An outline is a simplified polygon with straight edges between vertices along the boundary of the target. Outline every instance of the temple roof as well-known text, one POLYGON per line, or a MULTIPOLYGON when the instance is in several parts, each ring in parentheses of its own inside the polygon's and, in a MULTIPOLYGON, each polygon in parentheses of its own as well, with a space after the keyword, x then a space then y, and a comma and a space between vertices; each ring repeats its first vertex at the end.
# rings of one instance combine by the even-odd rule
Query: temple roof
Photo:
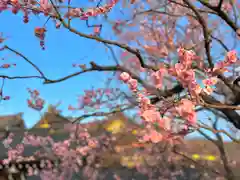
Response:
POLYGON ((57 128, 63 128, 64 124, 69 123, 69 120, 65 117, 61 115, 60 111, 57 110, 55 106, 51 105, 48 108, 47 112, 46 112, 42 115, 40 119, 32 128, 41 128, 43 124, 48 124, 52 127, 54 128, 54 126, 61 126, 57 128), (63 126, 60 125, 62 124, 63 126))
POLYGON ((25 128, 25 124, 23 118, 22 119, 23 113, 17 113, 19 114, 8 115, 0 116, 0 129, 13 128, 25 128))

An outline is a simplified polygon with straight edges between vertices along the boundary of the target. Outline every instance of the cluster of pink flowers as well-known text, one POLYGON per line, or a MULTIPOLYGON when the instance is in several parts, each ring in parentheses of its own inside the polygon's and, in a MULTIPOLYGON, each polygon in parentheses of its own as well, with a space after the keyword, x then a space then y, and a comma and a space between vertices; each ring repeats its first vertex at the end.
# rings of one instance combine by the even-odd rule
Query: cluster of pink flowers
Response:
POLYGON ((44 51, 45 48, 44 43, 44 42, 46 30, 44 27, 36 27, 35 30, 35 36, 40 39, 40 45, 44 51))
POLYGON ((103 88, 100 88, 91 90, 86 90, 85 89, 84 94, 85 95, 79 96, 78 101, 78 106, 76 107, 71 106, 73 105, 69 105, 68 109, 73 111, 78 110, 84 110, 86 114, 87 113, 87 109, 91 110, 92 109, 97 110, 95 109, 106 108, 111 108, 114 103, 114 102, 117 98, 116 97, 120 92, 119 88, 109 88, 105 89, 103 88))
POLYGON ((218 72, 222 72, 223 73, 228 71, 227 66, 229 66, 233 64, 238 60, 237 55, 235 50, 231 50, 233 51, 229 51, 226 56, 224 61, 221 61, 216 64, 216 68, 215 66, 213 70, 214 71, 208 70, 209 73, 209 71, 214 74, 214 73, 218 72))
MULTIPOLYGON (((27 160, 30 162, 40 159, 48 159, 52 161, 52 162, 48 161, 48 162, 42 170, 38 172, 43 180, 56 179, 65 179, 71 177, 75 173, 79 172, 80 168, 83 169, 84 174, 90 179, 97 178, 97 170, 100 166, 100 161, 97 159, 100 159, 103 152, 107 150, 112 148, 111 138, 104 134, 104 133, 97 137, 92 137, 85 128, 80 125, 69 124, 65 126, 65 130, 70 133, 68 138, 63 141, 54 142, 54 139, 49 136, 45 137, 42 137, 25 133, 22 143, 17 145, 16 147, 11 147, 14 138, 13 133, 9 135, 5 142, 5 147, 8 148, 8 158, 3 160, 4 165, 14 162, 22 163, 21 162, 26 160, 27 158, 23 156, 24 150, 30 146, 38 148, 37 152, 33 152, 32 158, 27 160), (55 162, 58 162, 58 164, 52 164, 55 162), (94 177, 93 175, 91 172, 94 172, 94 177)), ((30 176, 34 175, 34 169, 29 165, 28 174, 30 176)))
POLYGON ((199 94, 204 93, 211 94, 213 86, 217 83, 216 70, 223 69, 237 61, 237 56, 235 51, 228 52, 224 61, 217 64, 217 66, 212 70, 207 69, 206 72, 208 74, 208 78, 202 80, 205 87, 201 88, 196 79, 195 74, 193 67, 193 61, 200 61, 193 51, 186 50, 182 48, 178 49, 179 62, 169 68, 161 64, 158 71, 152 73, 151 75, 154 81, 155 87, 159 89, 163 88, 163 83, 164 75, 170 75, 176 78, 180 82, 182 86, 188 90, 191 99, 186 98, 182 99, 174 105, 174 107, 168 109, 166 113, 170 116, 161 117, 165 115, 163 113, 162 115, 155 105, 151 104, 148 94, 144 93, 148 90, 146 90, 143 92, 138 89, 138 81, 132 78, 129 74, 125 72, 121 73, 120 78, 123 82, 127 84, 132 92, 136 93, 138 98, 140 110, 139 114, 147 125, 149 132, 144 136, 145 140, 150 140, 155 143, 160 141, 171 134, 171 128, 170 124, 174 119, 179 117, 186 121, 186 126, 196 125, 197 119, 197 115, 195 111, 195 107, 199 101, 199 94), (165 130, 165 132, 168 131, 164 136, 152 126, 158 124, 156 125, 160 128, 165 130))
MULTIPOLYGON (((36 14, 44 14, 45 16, 49 16, 56 17, 57 15, 55 11, 53 6, 49 0, 40 0, 39 2, 35 0, 30 1, 10 0, 11 1, 5 0, 0 0, 0 12, 6 10, 10 10, 13 12, 12 13, 16 14, 20 11, 22 11, 24 15, 23 18, 24 23, 28 23, 29 21, 29 16, 31 13, 36 14)), ((83 8, 71 8, 61 17, 70 18, 79 18, 82 20, 87 20, 91 17, 95 17, 104 14, 108 12, 117 4, 118 0, 111 0, 110 2, 105 5, 99 7, 86 9, 87 10, 83 10, 83 8)), ((44 40, 46 31, 45 27, 36 27, 35 30, 35 34, 40 40, 40 45, 44 51, 45 47, 44 40)), ((98 35, 100 32, 101 28, 99 27, 95 27, 94 30, 94 35, 98 35)), ((60 28, 61 24, 60 22, 54 19, 53 19, 56 23, 56 28, 60 28)), ((0 43, 1 43, 5 40, 2 38, 0 38, 0 43)), ((58 1, 59 3, 63 3, 63 1, 58 1)))
POLYGON ((17 65, 15 64, 2 64, 0 67, 0 68, 7 69, 11 67, 15 67, 17 65))
POLYGON ((39 98, 40 94, 37 90, 34 90, 28 89, 28 91, 30 94, 31 99, 27 99, 27 102, 29 107, 38 111, 41 111, 44 107, 45 103, 44 98, 43 100, 40 96, 39 98))
POLYGON ((109 3, 103 6, 102 6, 95 8, 90 8, 85 11, 81 8, 74 8, 70 9, 70 10, 65 16, 65 17, 69 18, 71 17, 72 19, 72 17, 76 18, 78 17, 82 20, 86 20, 90 17, 95 17, 103 14, 110 11, 116 4, 119 1, 117 0, 111 0, 109 3))

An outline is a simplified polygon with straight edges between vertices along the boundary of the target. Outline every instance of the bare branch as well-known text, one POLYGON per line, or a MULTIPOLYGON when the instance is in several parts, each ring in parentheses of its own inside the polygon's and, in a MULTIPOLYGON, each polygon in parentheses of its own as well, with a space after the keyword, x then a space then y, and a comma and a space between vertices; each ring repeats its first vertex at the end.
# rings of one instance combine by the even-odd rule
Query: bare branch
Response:
POLYGON ((219 133, 223 133, 224 134, 228 137, 234 142, 236 143, 240 143, 240 140, 237 139, 232 136, 226 131, 222 129, 220 130, 213 129, 212 127, 205 125, 202 124, 200 125, 201 124, 197 125, 201 128, 203 128, 210 131, 215 134, 219 133))
POLYGON ((87 118, 97 116, 107 116, 118 112, 122 112, 126 110, 132 109, 134 107, 132 106, 128 106, 130 107, 126 107, 121 109, 117 109, 110 112, 97 112, 90 114, 85 114, 77 118, 73 121, 71 122, 74 123, 75 123, 87 118))
POLYGON ((224 20, 236 33, 239 28, 236 23, 233 22, 228 16, 228 15, 216 6, 213 6, 208 3, 206 2, 208 1, 198 0, 200 3, 212 10, 216 12, 220 18, 224 20))
POLYGON ((229 109, 236 110, 240 110, 240 107, 239 106, 235 106, 227 105, 220 103, 216 104, 212 104, 205 102, 202 100, 202 102, 200 104, 201 106, 209 108, 222 109, 229 109))
POLYGON ((46 80, 47 79, 44 74, 37 66, 38 65, 36 65, 32 62, 25 56, 21 53, 13 49, 6 45, 5 44, 4 49, 6 49, 12 52, 21 57, 33 67, 38 71, 42 78, 46 80))
POLYGON ((13 80, 14 79, 35 79, 33 78, 41 79, 45 79, 41 76, 12 76, 0 75, 1 78, 13 80))
MULTIPOLYGON (((202 135, 214 143, 217 147, 220 153, 220 156, 223 163, 224 168, 226 172, 226 176, 225 174, 226 179, 230 180, 234 180, 235 178, 233 173, 230 167, 229 166, 228 160, 225 150, 223 140, 217 127, 217 124, 219 119, 217 116, 214 122, 213 123, 212 133, 213 131, 217 138, 217 140, 213 140, 210 136, 205 133, 201 131, 200 132, 202 135)), ((237 143, 239 143, 238 141, 237 143)), ((208 129, 209 131, 209 128, 208 129)))
POLYGON ((142 57, 139 49, 136 49, 131 47, 126 44, 122 44, 116 41, 109 40, 101 38, 97 36, 90 35, 82 33, 83 32, 78 31, 70 26, 70 24, 66 23, 64 19, 62 18, 60 13, 54 3, 50 0, 58 16, 57 15, 57 19, 62 23, 62 25, 70 31, 79 36, 87 39, 91 39, 105 44, 114 45, 129 52, 133 54, 138 58, 140 63, 143 68, 148 68, 150 69, 154 67, 150 67, 144 63, 144 61, 143 57, 142 57))
MULTIPOLYGON (((229 122, 231 122, 236 128, 240 129, 240 117, 238 113, 234 110, 232 109, 224 108, 222 109, 218 109, 228 118, 229 122)), ((216 99, 211 96, 206 95, 202 95, 203 100, 207 103, 210 104, 220 104, 220 102, 216 100, 216 99)))

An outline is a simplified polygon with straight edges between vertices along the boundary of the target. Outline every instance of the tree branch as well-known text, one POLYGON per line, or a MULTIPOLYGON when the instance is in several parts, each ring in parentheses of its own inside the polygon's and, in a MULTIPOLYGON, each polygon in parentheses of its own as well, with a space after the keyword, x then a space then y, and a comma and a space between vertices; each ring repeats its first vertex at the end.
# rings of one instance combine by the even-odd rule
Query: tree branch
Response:
MULTIPOLYGON (((171 89, 163 91, 162 93, 161 91, 161 96, 165 98, 169 97, 175 94, 181 93, 184 89, 182 86, 182 85, 179 84, 177 85, 171 89)), ((153 97, 150 99, 152 104, 155 104, 161 100, 159 97, 153 97)))
POLYGON ((209 108, 220 109, 229 109, 236 110, 240 110, 240 107, 238 106, 227 105, 220 103, 214 104, 216 103, 213 104, 207 103, 203 101, 203 102, 200 103, 201 106, 209 108))
POLYGON ((117 109, 110 112, 97 112, 90 114, 85 114, 77 118, 73 121, 71 122, 74 123, 75 123, 87 118, 95 116, 107 116, 118 112, 122 112, 126 110, 132 109, 134 106, 129 106, 121 109, 117 109))
POLYGON ((222 129, 218 130, 216 130, 206 125, 201 125, 203 124, 197 126, 201 127, 199 128, 203 128, 210 131, 215 134, 220 133, 222 133, 229 137, 232 141, 239 144, 240 142, 240 140, 237 139, 232 136, 226 131, 222 129))
MULTIPOLYGON (((220 111, 227 117, 229 122, 230 122, 238 129, 240 129, 240 117, 239 115, 235 110, 231 109, 217 109, 220 111)), ((221 104, 221 103, 211 96, 206 95, 202 95, 203 100, 208 103, 211 104, 221 104)))
POLYGON ((236 24, 229 18, 227 14, 220 9, 219 10, 218 6, 213 6, 208 3, 207 2, 202 0, 198 0, 199 2, 210 9, 214 11, 218 14, 220 18, 224 20, 236 33, 239 28, 237 25, 238 24, 236 24))
POLYGON ((149 69, 154 68, 145 64, 144 61, 143 57, 142 57, 139 49, 133 48, 127 45, 128 44, 123 44, 116 41, 109 40, 101 38, 101 37, 85 34, 81 32, 76 30, 77 29, 72 28, 70 24, 65 22, 65 21, 62 17, 60 13, 55 5, 52 0, 50 0, 57 14, 57 18, 62 24, 62 25, 70 31, 79 36, 85 38, 94 40, 98 42, 100 42, 106 44, 113 45, 125 50, 133 54, 138 58, 140 63, 143 68, 147 68, 149 69))
POLYGON ((38 65, 36 65, 32 62, 25 56, 21 53, 13 49, 6 45, 5 44, 4 49, 6 49, 12 52, 21 57, 35 69, 38 71, 42 78, 43 79, 47 80, 45 79, 47 79, 44 74, 37 66, 38 65))
POLYGON ((1 78, 13 80, 14 79, 35 79, 33 78, 41 79, 45 79, 41 76, 12 76, 0 75, 1 78))
POLYGON ((191 2, 187 0, 183 0, 195 14, 198 20, 202 27, 204 37, 205 41, 204 40, 205 48, 205 49, 207 57, 208 62, 211 69, 214 67, 213 61, 210 53, 210 47, 211 39, 209 38, 209 34, 206 21, 204 20, 198 11, 195 7, 191 2))
MULTIPOLYGON (((226 176, 225 174, 226 179, 230 180, 234 180, 235 178, 233 173, 230 167, 229 166, 228 160, 224 146, 223 140, 217 127, 218 121, 219 120, 217 116, 216 119, 213 124, 213 129, 211 131, 216 135, 217 139, 218 140, 213 140, 210 136, 205 133, 201 131, 200 132, 202 135, 211 141, 212 141, 212 143, 216 145, 220 153, 220 156, 223 163, 224 168, 226 172, 226 176)), ((229 135, 228 133, 225 135, 229 135)), ((230 135, 229 137, 231 137, 230 135)), ((238 141, 237 143, 239 143, 238 141)))

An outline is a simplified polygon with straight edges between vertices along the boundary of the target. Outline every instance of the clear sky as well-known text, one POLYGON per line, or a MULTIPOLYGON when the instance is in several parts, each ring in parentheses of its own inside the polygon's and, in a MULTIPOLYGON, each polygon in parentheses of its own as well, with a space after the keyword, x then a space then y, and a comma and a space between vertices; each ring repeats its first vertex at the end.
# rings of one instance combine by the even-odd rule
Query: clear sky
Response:
MULTIPOLYGON (((53 23, 49 22, 47 26, 48 31, 46 37, 46 50, 42 51, 39 45, 39 40, 34 35, 34 28, 43 25, 45 21, 43 21, 44 17, 36 17, 30 16, 30 21, 28 24, 24 24, 22 19, 22 14, 14 15, 8 12, 0 13, 1 24, 2 23, 0 30, 4 35, 9 36, 6 44, 22 53, 38 66, 50 79, 56 79, 63 76, 77 71, 78 69, 72 67, 72 63, 82 64, 94 61, 100 64, 113 64, 102 45, 91 40, 87 40, 79 37, 63 29, 58 30, 54 28, 53 23)), ((66 111, 69 104, 76 105, 77 95, 80 95, 84 89, 89 89, 93 86, 103 87, 104 83, 106 80, 104 73, 88 73, 57 84, 43 85, 41 81, 35 79, 29 80, 7 80, 5 86, 5 95, 10 95, 12 99, 8 102, 1 102, 0 107, 0 114, 9 114, 21 112, 24 112, 24 118, 28 127, 32 126, 39 118, 39 114, 27 107, 26 98, 28 95, 26 88, 35 88, 39 90, 43 98, 47 100, 47 103, 56 103, 61 99, 63 105, 60 108, 66 111)), ((8 69, 1 69, 1 73, 13 76, 16 75, 37 75, 37 72, 28 64, 22 59, 15 56, 11 53, 1 53, 1 58, 3 54, 7 58, 5 63, 15 63, 17 64, 16 68, 8 69)), ((81 30, 86 32, 93 29, 86 28, 85 23, 78 23, 81 30)))
MULTIPOLYGON (((30 16, 30 20, 28 24, 24 24, 23 21, 22 14, 14 15, 9 12, 0 13, 1 26, 0 30, 6 36, 10 36, 6 44, 12 48, 17 50, 22 53, 38 66, 50 79, 56 79, 63 76, 77 71, 78 70, 72 67, 73 63, 86 64, 91 61, 95 61, 99 64, 112 64, 113 62, 103 45, 94 41, 81 38, 70 32, 64 29, 57 30, 51 22, 47 23, 46 46, 46 50, 42 51, 39 45, 39 40, 34 35, 34 28, 43 25, 46 19, 42 16, 38 17, 30 16)), ((41 81, 35 79, 29 80, 7 80, 5 84, 5 95, 11 96, 11 100, 7 102, 5 101, 0 103, 0 114, 11 114, 20 112, 24 112, 23 118, 25 119, 27 127, 30 127, 36 123, 39 118, 39 113, 27 107, 26 98, 28 97, 27 88, 39 89, 41 95, 48 103, 54 104, 62 100, 62 104, 59 108, 63 110, 63 115, 71 115, 67 109, 69 104, 75 105, 77 101, 77 96, 81 94, 86 89, 90 89, 92 85, 103 88, 106 81, 105 73, 88 73, 57 84, 43 85, 41 81)), ((18 65, 14 68, 5 70, 1 68, 1 74, 13 75, 38 75, 34 69, 22 59, 15 56, 11 53, 5 53, 1 52, 0 56, 5 55, 7 56, 6 63, 15 63, 18 65)), ((84 32, 88 32, 93 30, 86 27, 84 22, 80 22, 73 24, 84 32)), ((206 116, 200 114, 200 118, 206 116)), ((104 31, 105 35, 109 32, 104 31)))

